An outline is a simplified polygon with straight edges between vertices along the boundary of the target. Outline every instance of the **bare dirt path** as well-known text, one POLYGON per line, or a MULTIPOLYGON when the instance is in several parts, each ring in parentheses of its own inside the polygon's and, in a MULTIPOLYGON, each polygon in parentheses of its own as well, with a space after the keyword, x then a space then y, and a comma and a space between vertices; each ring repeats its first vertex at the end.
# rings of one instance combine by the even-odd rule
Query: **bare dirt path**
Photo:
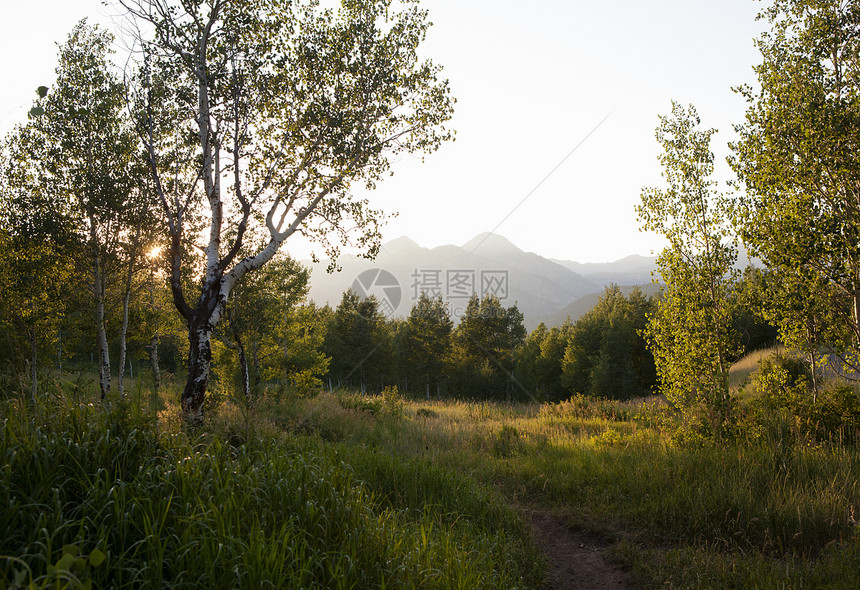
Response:
POLYGON ((598 537, 585 532, 573 530, 565 524, 564 520, 553 513, 534 509, 522 509, 523 516, 533 527, 536 543, 547 553, 549 564, 542 590, 632 590, 636 588, 629 576, 622 568, 611 563, 606 556, 610 545, 598 537))

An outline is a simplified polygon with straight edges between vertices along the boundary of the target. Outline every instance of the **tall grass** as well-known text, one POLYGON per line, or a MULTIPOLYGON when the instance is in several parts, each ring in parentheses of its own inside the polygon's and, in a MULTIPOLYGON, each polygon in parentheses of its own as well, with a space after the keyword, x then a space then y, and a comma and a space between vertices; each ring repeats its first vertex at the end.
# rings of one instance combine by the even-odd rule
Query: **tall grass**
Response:
POLYGON ((329 587, 534 588, 540 585, 541 562, 526 527, 509 505, 534 504, 564 515, 569 524, 598 533, 615 543, 614 555, 634 572, 642 587, 695 588, 860 587, 860 542, 854 519, 860 519, 860 449, 847 441, 803 438, 776 414, 755 435, 717 444, 699 440, 692 444, 671 435, 671 422, 654 403, 574 399, 546 405, 406 401, 391 390, 381 397, 342 392, 301 399, 262 399, 252 408, 228 400, 199 432, 186 429, 169 399, 160 399, 157 418, 142 394, 112 408, 93 403, 82 392, 39 403, 8 401, 3 405, 0 484, 0 580, 33 580, 38 588, 58 579, 71 586, 91 580, 95 586, 329 587))
POLYGON ((422 471, 416 465, 391 463, 390 457, 370 454, 353 456, 363 476, 342 459, 343 452, 308 437, 292 442, 258 432, 235 446, 215 431, 193 433, 174 428, 162 429, 153 415, 116 402, 113 408, 58 400, 34 405, 18 401, 4 401, 0 447, 0 579, 3 587, 15 584, 110 587, 313 588, 487 588, 535 586, 538 575, 533 551, 515 517, 470 480, 468 486, 448 474, 422 475, 464 498, 458 514, 397 487, 395 479, 412 479, 422 471))
POLYGON ((777 580, 789 587, 845 587, 860 586, 860 571, 850 565, 860 562, 860 543, 851 516, 860 517, 860 450, 853 445, 834 443, 810 444, 806 438, 792 439, 792 432, 775 424, 751 437, 724 444, 681 444, 654 415, 653 404, 578 399, 544 406, 456 402, 410 402, 403 407, 403 419, 393 420, 372 407, 375 398, 366 398, 367 407, 361 409, 352 398, 332 395, 267 408, 263 413, 288 430, 293 427, 337 443, 362 479, 384 482, 380 489, 392 491, 412 505, 453 502, 455 506, 461 490, 424 482, 420 470, 469 473, 476 481, 491 482, 510 503, 546 506, 565 515, 569 523, 619 541, 617 555, 635 571, 643 585, 686 587, 778 587, 777 580), (364 472, 361 453, 348 450, 370 448, 390 461, 379 473, 364 472))

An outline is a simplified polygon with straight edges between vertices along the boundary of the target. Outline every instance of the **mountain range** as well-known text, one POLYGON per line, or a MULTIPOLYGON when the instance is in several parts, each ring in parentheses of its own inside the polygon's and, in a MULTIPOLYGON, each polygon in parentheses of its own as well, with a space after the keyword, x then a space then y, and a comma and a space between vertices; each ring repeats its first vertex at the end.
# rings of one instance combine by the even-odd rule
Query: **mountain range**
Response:
POLYGON ((633 255, 611 263, 584 263, 550 259, 522 250, 501 235, 484 232, 461 246, 452 245, 424 248, 405 236, 383 244, 375 261, 345 254, 337 260, 342 270, 330 274, 325 271, 329 261, 302 261, 311 269, 310 298, 318 304, 338 305, 345 290, 351 289, 361 295, 376 295, 384 314, 390 317, 406 317, 422 291, 432 296, 439 294, 449 306, 456 324, 472 293, 497 295, 504 306, 516 305, 524 316, 526 326, 530 331, 542 321, 549 326, 560 325, 569 316, 573 322, 594 304, 606 285, 613 283, 623 286, 649 285, 656 259, 633 255))

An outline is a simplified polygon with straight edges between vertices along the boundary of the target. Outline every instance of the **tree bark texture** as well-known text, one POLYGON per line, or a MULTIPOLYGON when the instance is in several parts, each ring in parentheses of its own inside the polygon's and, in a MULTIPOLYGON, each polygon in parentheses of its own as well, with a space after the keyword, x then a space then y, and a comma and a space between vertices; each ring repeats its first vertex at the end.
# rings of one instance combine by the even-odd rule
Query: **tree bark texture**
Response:
POLYGON ((149 352, 150 350, 150 362, 153 374, 153 383, 154 393, 158 392, 160 388, 160 381, 159 358, 158 348, 160 340, 158 333, 156 332, 152 337, 150 341, 149 352))

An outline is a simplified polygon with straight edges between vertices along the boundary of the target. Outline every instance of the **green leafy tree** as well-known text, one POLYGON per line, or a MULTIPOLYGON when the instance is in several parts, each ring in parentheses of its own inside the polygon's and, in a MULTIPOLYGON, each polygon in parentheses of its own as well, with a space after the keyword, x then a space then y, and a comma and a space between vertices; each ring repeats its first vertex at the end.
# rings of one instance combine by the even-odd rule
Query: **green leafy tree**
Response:
POLYGON ((762 11, 761 15, 772 27, 756 41, 763 61, 755 68, 761 88, 743 87, 738 90, 749 101, 745 122, 737 127, 739 137, 731 163, 747 190, 738 215, 739 232, 752 253, 762 259, 768 270, 768 296, 762 299, 765 318, 778 326, 783 343, 808 353, 813 360, 822 347, 841 356, 852 370, 860 369, 857 353, 860 333, 860 176, 857 140, 860 135, 860 71, 858 36, 860 9, 855 2, 796 0, 778 0, 762 11))
POLYGON ((435 385, 438 393, 443 372, 447 365, 451 347, 451 336, 453 324, 447 307, 440 297, 431 298, 422 292, 419 299, 412 308, 404 327, 404 348, 406 364, 413 383, 424 383, 426 398, 430 397, 431 384, 435 385))
POLYGON ((169 237, 174 303, 189 325, 189 375, 181 400, 187 416, 199 420, 210 372, 211 334, 222 319, 231 290, 247 275, 264 266, 296 231, 321 241, 333 259, 352 231, 369 256, 378 250, 382 214, 370 208, 367 201, 353 197, 350 188, 357 182, 371 187, 387 173, 397 154, 432 151, 452 135, 442 126, 451 116, 453 104, 446 81, 438 79, 439 67, 418 59, 417 50, 428 28, 427 14, 412 1, 371 0, 343 1, 339 10, 322 10, 316 1, 210 0, 189 3, 170 0, 120 0, 143 30, 153 31, 152 39, 142 39, 143 54, 137 92, 138 128, 147 150, 152 177, 169 237), (197 215, 204 226, 202 259, 183 245, 197 215), (244 257, 238 255, 254 227, 264 236, 263 247, 244 257), (202 278, 193 292, 186 291, 182 278, 185 265, 192 265, 202 278))
POLYGON ((530 391, 535 391, 538 398, 542 397, 540 389, 541 384, 539 379, 537 366, 541 352, 541 345, 547 337, 548 331, 544 323, 542 321, 537 327, 528 334, 518 355, 515 372, 515 376, 520 383, 530 391))
POLYGON ((331 360, 323 350, 328 323, 326 314, 311 303, 295 306, 289 309, 279 331, 279 337, 283 345, 281 353, 275 357, 276 362, 269 362, 270 378, 280 377, 284 390, 289 389, 299 395, 309 395, 322 389, 322 377, 327 374, 331 360))
POLYGON ((104 398, 111 388, 111 376, 107 321, 112 293, 114 302, 123 303, 120 355, 120 377, 124 366, 129 296, 134 268, 142 249, 141 232, 147 207, 147 193, 142 185, 142 167, 136 153, 137 140, 127 117, 124 86, 109 64, 112 35, 80 21, 73 29, 66 43, 60 47, 56 81, 51 89, 41 88, 30 121, 15 132, 9 151, 16 165, 29 169, 28 174, 42 195, 43 214, 55 217, 55 241, 76 242, 77 248, 66 247, 63 252, 72 256, 79 267, 88 270, 94 331, 98 345, 100 386, 104 398), (117 278, 122 275, 127 277, 124 286, 117 278))
MULTIPOLYGON (((304 332, 292 324, 303 319, 311 321, 313 316, 299 313, 295 309, 306 297, 308 290, 309 270, 288 256, 278 256, 258 272, 252 275, 234 288, 226 310, 227 320, 221 340, 236 353, 239 368, 241 388, 246 399, 252 399, 252 394, 258 391, 262 380, 269 374, 280 375, 286 368, 284 358, 290 355, 294 343, 290 338, 297 338, 301 343, 304 332)), ((298 348, 306 355, 305 347, 299 344, 298 348)))
POLYGON ((636 331, 620 309, 609 318, 608 325, 601 341, 601 347, 595 359, 591 372, 591 394, 599 397, 618 398, 627 398, 643 392, 637 390, 638 381, 633 356, 633 343, 636 331))
POLYGON ((598 303, 568 329, 567 345, 562 354, 560 383, 567 389, 567 393, 585 393, 597 396, 620 399, 644 395, 650 392, 656 380, 653 358, 641 334, 654 307, 653 301, 645 296, 639 288, 633 288, 629 296, 625 296, 617 285, 607 286, 598 303))
POLYGON ((488 295, 481 299, 473 294, 458 325, 453 334, 453 382, 462 395, 511 399, 512 395, 522 396, 530 393, 514 380, 513 371, 518 353, 525 340, 526 332, 523 322, 523 316, 516 306, 505 308, 496 296, 488 295))
POLYGON ((599 308, 593 308, 576 322, 572 327, 562 361, 562 371, 561 384, 572 393, 590 393, 591 387, 591 376, 596 358, 600 349, 605 329, 605 323, 599 308))
POLYGON ((390 375, 394 357, 391 331, 378 307, 378 302, 374 295, 364 299, 349 289, 343 295, 341 302, 332 315, 326 336, 324 349, 327 355, 331 357, 330 373, 338 385, 349 385, 357 387, 364 393, 369 385, 381 391, 385 378, 390 375))
POLYGON ((660 275, 666 286, 646 329, 647 338, 654 357, 662 391, 669 401, 684 410, 702 402, 718 415, 728 404, 727 377, 731 359, 738 349, 737 339, 731 325, 732 315, 731 295, 734 275, 732 268, 737 256, 729 226, 731 204, 727 197, 717 192, 711 177, 714 159, 709 146, 714 129, 702 130, 696 109, 673 102, 672 116, 661 116, 656 136, 663 149, 660 159, 667 185, 665 189, 643 188, 641 203, 636 209, 644 230, 661 234, 670 243, 656 260, 660 275))
POLYGON ((167 280, 169 273, 164 256, 161 255, 161 248, 157 246, 152 248, 145 258, 146 266, 138 275, 137 304, 133 309, 134 313, 133 320, 137 329, 138 345, 140 351, 146 351, 149 361, 152 377, 153 391, 157 392, 161 385, 161 368, 163 363, 174 372, 181 363, 176 357, 176 352, 187 346, 187 332, 179 315, 175 313, 167 280))
POLYGON ((539 324, 527 337, 517 359, 515 374, 520 383, 530 391, 534 391, 537 399, 554 400, 562 399, 567 396, 567 391, 562 382, 564 355, 569 343, 572 326, 568 321, 563 326, 547 329, 543 323, 539 324))
MULTIPOLYGON (((8 385, 15 389, 14 377, 25 374, 24 367, 29 368, 30 387, 31 395, 35 398, 38 392, 38 368, 48 349, 55 341, 65 313, 67 300, 64 296, 64 288, 69 280, 73 269, 60 249, 47 236, 41 235, 32 227, 18 225, 12 233, 6 228, 0 229, 0 321, 4 334, 0 350, 4 351, 3 357, 7 366, 0 367, 0 371, 6 371, 14 379, 8 385)), ((2 393, 13 393, 7 390, 2 393)))

